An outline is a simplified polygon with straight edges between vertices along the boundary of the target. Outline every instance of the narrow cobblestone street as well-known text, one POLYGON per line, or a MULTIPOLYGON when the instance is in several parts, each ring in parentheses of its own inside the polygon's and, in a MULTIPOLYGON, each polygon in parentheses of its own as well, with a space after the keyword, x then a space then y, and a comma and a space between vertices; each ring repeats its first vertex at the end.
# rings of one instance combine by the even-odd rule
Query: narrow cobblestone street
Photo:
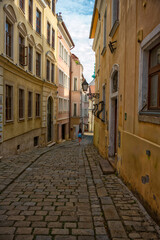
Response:
POLYGON ((115 174, 104 175, 100 167, 99 162, 101 158, 96 149, 92 144, 92 137, 85 136, 80 147, 77 141, 70 141, 51 147, 37 149, 31 152, 27 152, 10 158, 2 158, 0 162, 0 188, 1 192, 0 197, 0 240, 62 240, 66 239, 71 240, 107 240, 111 239, 116 240, 120 240, 135 239, 139 240, 146 239, 160 239, 160 229, 146 212, 142 206, 122 182, 115 174))

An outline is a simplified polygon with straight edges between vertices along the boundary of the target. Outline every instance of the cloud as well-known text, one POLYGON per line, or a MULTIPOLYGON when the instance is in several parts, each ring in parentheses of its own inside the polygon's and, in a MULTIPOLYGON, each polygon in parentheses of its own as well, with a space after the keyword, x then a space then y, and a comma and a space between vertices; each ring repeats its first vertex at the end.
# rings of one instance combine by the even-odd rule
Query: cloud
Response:
POLYGON ((84 76, 87 80, 89 83, 92 79, 92 77, 94 69, 94 64, 95 60, 94 53, 92 50, 92 40, 89 39, 89 34, 91 23, 93 9, 94 5, 94 1, 92 0, 68 0, 66 1, 62 0, 58 0, 57 7, 57 12, 62 12, 62 16, 65 23, 75 44, 75 48, 72 51, 72 53, 76 54, 82 64, 84 68, 84 76))

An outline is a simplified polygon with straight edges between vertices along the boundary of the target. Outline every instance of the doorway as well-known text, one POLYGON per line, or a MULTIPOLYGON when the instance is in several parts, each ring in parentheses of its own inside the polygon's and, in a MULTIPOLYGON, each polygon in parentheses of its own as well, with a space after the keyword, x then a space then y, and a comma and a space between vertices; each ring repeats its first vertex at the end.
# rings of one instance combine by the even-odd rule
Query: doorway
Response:
POLYGON ((52 111, 53 101, 51 97, 48 98, 47 109, 47 140, 49 143, 52 139, 52 127, 53 123, 52 116, 52 111))
POLYGON ((65 138, 65 124, 63 124, 62 127, 62 140, 66 139, 65 138))

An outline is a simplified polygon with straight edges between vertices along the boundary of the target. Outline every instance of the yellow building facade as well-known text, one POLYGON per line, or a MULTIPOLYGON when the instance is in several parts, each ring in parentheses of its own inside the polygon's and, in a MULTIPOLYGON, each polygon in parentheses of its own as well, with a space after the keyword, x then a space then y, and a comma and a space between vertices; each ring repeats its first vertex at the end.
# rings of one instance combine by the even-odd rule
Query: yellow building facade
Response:
POLYGON ((57 97, 57 78, 56 74, 57 60, 57 18, 55 14, 56 1, 52 1, 36 0, 38 1, 29 0, 15 1, 10 0, 6 1, 1 1, 0 6, 1 25, 0 32, 1 37, 0 46, 0 155, 12 154, 32 148, 36 146, 41 146, 56 140, 57 97))
POLYGON ((160 213, 160 193, 159 189, 160 181, 160 177, 158 173, 160 172, 160 106, 160 17, 159 13, 160 5, 160 1, 138 0, 123 1, 119 0, 106 1, 96 0, 95 3, 90 34, 90 38, 94 38, 93 47, 96 59, 96 71, 95 90, 98 95, 99 92, 99 99, 96 99, 97 107, 95 114, 94 139, 94 143, 104 157, 108 158, 112 164, 116 167, 119 174, 131 187, 133 191, 137 193, 149 211, 155 214, 155 217, 159 219, 160 213))

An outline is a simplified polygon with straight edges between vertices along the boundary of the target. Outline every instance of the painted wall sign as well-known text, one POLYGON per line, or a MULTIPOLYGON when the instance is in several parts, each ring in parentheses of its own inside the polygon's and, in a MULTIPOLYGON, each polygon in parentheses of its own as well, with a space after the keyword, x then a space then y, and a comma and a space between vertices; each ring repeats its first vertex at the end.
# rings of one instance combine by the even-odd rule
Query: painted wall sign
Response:
POLYGON ((0 114, 0 122, 2 122, 2 114, 0 114))
POLYGON ((0 123, 0 132, 2 132, 2 123, 0 123))

